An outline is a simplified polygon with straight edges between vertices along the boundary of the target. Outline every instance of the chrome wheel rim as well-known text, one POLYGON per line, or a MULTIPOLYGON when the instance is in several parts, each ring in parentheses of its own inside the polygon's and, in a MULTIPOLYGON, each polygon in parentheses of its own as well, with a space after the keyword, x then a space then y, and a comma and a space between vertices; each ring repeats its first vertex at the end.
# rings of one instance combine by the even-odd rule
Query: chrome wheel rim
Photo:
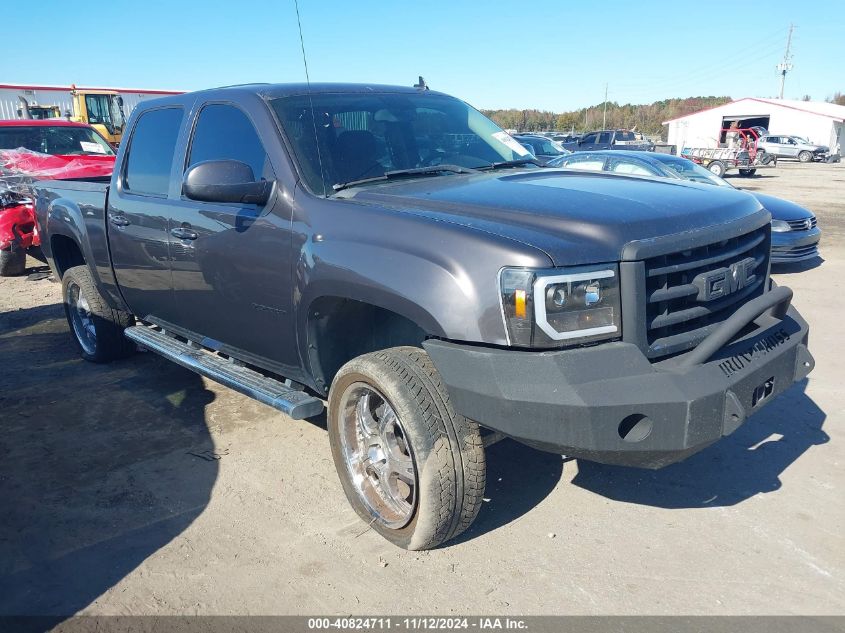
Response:
POLYGON ((415 511, 417 500, 417 472, 412 450, 399 418, 389 401, 375 389, 366 383, 356 382, 347 387, 341 398, 339 428, 342 451, 347 473, 357 494, 375 521, 391 529, 398 529, 408 524, 415 511))
POLYGON ((82 293, 80 286, 75 283, 70 283, 68 287, 68 296, 67 300, 71 324, 76 337, 85 352, 92 355, 96 353, 96 331, 93 316, 91 312, 89 303, 82 293))

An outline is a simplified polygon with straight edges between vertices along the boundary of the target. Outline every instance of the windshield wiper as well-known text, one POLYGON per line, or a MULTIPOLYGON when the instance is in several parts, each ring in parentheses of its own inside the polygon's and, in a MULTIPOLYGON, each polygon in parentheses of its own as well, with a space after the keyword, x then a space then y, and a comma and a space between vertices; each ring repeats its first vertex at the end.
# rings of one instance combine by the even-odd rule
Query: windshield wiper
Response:
POLYGON ((334 184, 333 189, 337 191, 351 187, 372 182, 385 181, 393 178, 407 176, 416 176, 435 175, 446 172, 464 174, 477 173, 476 169, 469 168, 456 165, 446 164, 439 165, 386 171, 383 175, 334 184))
POLYGON ((535 158, 523 158, 525 159, 520 159, 490 163, 490 165, 476 168, 479 170, 494 170, 498 168, 524 166, 522 165, 531 164, 542 167, 544 165, 535 158))

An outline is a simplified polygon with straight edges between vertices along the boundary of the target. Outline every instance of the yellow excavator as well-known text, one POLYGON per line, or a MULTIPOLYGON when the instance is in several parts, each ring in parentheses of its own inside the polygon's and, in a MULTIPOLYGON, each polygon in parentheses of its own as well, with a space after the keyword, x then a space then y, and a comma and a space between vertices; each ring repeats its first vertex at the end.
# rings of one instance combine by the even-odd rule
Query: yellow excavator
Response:
MULTIPOLYGON (((81 90, 71 85, 72 111, 67 111, 63 114, 68 120, 90 124, 100 132, 112 146, 117 147, 121 141, 125 125, 124 105, 122 96, 118 92, 103 90, 81 90)), ((30 105, 27 99, 23 96, 18 96, 21 103, 18 113, 23 119, 41 119, 58 118, 62 116, 58 105, 30 105)))
POLYGON ((124 131, 125 121, 122 96, 117 92, 101 90, 79 90, 72 84, 71 89, 73 111, 69 118, 73 121, 87 123, 95 127, 115 148, 119 145, 124 131))

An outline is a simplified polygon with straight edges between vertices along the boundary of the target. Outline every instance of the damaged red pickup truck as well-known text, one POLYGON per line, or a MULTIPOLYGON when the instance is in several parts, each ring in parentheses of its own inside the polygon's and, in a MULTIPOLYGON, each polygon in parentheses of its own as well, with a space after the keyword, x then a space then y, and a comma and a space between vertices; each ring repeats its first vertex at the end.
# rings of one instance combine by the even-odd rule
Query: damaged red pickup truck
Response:
POLYGON ((27 251, 39 248, 40 243, 29 186, 35 180, 87 178, 110 175, 114 167, 115 153, 108 143, 92 126, 57 119, 35 120, 18 120, 0 121, 0 276, 18 275, 24 272, 27 251))

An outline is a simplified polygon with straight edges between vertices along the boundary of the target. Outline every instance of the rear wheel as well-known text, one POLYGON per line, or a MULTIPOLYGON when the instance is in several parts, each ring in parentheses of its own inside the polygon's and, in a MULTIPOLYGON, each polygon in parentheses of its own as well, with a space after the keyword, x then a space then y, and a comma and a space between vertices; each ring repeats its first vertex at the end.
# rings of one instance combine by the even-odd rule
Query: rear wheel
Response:
POLYGON ((134 344, 123 336, 124 329, 132 324, 135 319, 129 313, 109 307, 98 291, 87 266, 70 267, 64 274, 62 282, 64 305, 66 316, 76 343, 84 359, 94 362, 107 362, 131 355, 136 349, 134 344))
POLYGON ((756 169, 740 169, 739 171, 739 175, 743 177, 752 177, 756 173, 756 169))
POLYGON ((26 250, 16 248, 16 245, 13 244, 11 248, 7 250, 0 250, 0 276, 7 277, 20 275, 24 273, 26 265, 26 250))
POLYGON ((480 510, 486 474, 483 446, 477 424, 455 413, 438 373, 427 354, 420 348, 400 347, 363 355, 349 362, 340 369, 331 386, 328 409, 328 429, 334 461, 347 499, 360 517, 386 539, 405 549, 418 550, 433 548, 463 532, 472 522, 480 510))
POLYGON ((707 167, 711 172, 720 177, 723 177, 726 171, 725 165, 720 161, 713 161, 707 167))
POLYGON ((798 156, 798 160, 803 163, 812 162, 813 156, 811 152, 805 150, 800 152, 798 156))

